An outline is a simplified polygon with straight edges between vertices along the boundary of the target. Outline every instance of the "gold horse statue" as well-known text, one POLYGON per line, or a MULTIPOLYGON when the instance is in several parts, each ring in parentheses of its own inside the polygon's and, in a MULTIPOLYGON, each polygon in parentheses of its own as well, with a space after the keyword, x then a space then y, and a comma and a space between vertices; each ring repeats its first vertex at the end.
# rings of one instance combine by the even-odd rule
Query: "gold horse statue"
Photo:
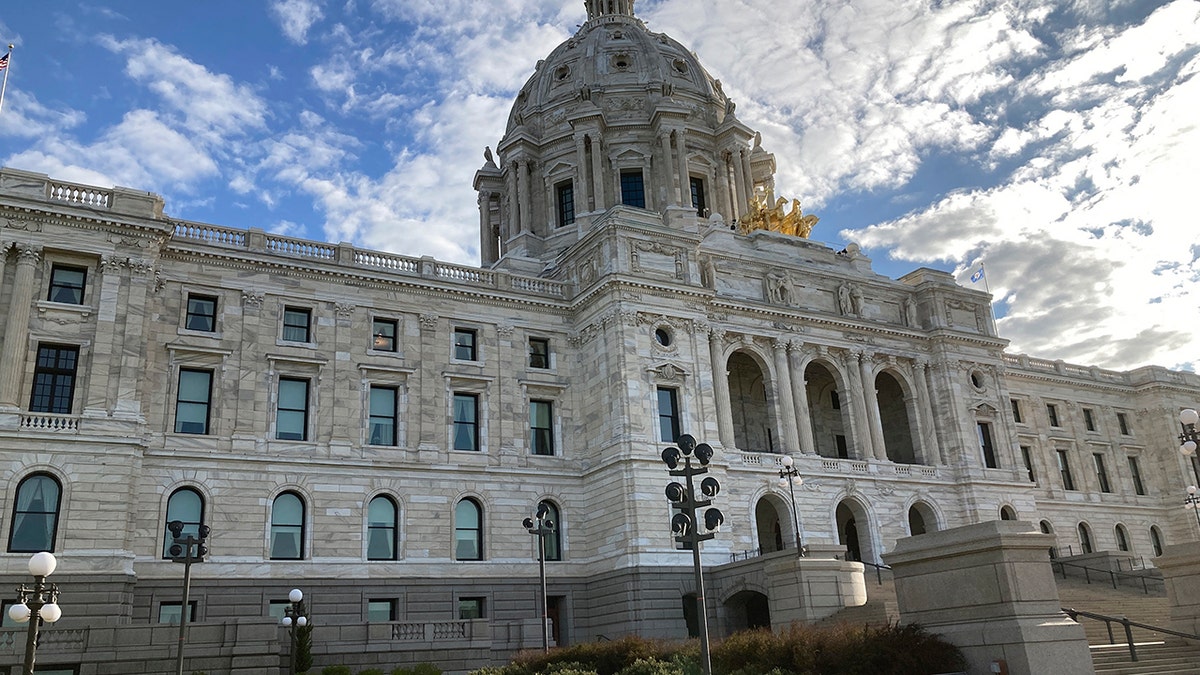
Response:
POLYGON ((749 212, 738 220, 738 229, 743 234, 748 234, 754 231, 763 229, 808 239, 819 218, 814 215, 803 215, 799 199, 792 199, 791 210, 785 212, 788 199, 780 197, 773 206, 768 206, 766 196, 759 192, 751 199, 749 212))

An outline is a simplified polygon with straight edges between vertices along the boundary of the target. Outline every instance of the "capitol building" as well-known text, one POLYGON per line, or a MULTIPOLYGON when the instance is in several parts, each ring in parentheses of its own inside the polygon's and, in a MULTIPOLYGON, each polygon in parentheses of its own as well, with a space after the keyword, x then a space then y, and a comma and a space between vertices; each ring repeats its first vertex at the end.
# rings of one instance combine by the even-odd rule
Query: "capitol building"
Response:
MULTIPOLYGON (((698 631, 691 555, 674 538, 663 453, 683 433, 711 445, 724 526, 702 546, 709 628, 716 637, 741 628, 821 619, 863 601, 864 575, 905 537, 992 520, 1027 520, 1056 538, 1056 557, 1114 554, 1151 564, 1164 546, 1197 537, 1197 520, 1180 503, 1197 470, 1178 451, 1179 411, 1200 403, 1200 376, 1153 366, 1120 372, 1007 352, 986 294, 924 267, 896 279, 879 275, 856 244, 837 251, 809 237, 832 231, 774 185, 776 159, 689 48, 639 21, 632 0, 587 0, 588 20, 539 64, 512 106, 506 130, 477 171, 480 267, 176 219, 160 196, 132 189, 79 185, 16 169, 0 169, 0 494, 4 587, 27 583, 30 553, 53 551, 65 618, 44 630, 38 673, 174 673, 175 626, 188 613, 188 672, 274 673, 286 661, 287 633, 276 628, 293 588, 304 590, 317 664, 391 667, 430 660, 459 673, 542 645, 538 541, 522 523, 539 509, 557 525, 546 539, 547 606, 554 643, 568 644, 630 635, 683 639, 698 631), (171 561, 169 521, 193 534, 210 527, 205 561, 192 566, 188 608, 181 605, 183 566, 171 561), (794 466, 804 482, 780 485, 785 467, 794 466)), ((6 618, 0 637, 0 664, 19 662, 25 635, 6 618)))

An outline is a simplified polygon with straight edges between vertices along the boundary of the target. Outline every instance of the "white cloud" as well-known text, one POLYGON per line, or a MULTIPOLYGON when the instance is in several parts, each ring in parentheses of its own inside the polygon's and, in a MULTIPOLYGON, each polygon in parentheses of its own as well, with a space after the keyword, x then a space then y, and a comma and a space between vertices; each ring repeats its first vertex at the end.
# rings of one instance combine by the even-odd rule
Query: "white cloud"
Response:
POLYGON ((279 23, 282 31, 287 39, 296 44, 303 45, 307 43, 307 34, 310 28, 324 18, 322 3, 312 0, 274 0, 270 6, 271 13, 279 23))

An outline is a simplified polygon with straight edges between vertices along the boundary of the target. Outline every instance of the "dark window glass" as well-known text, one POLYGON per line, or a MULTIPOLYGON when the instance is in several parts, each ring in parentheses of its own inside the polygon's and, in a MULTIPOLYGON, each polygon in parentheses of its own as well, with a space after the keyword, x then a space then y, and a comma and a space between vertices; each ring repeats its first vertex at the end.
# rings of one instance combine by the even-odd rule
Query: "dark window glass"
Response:
POLYGON ((485 618, 485 607, 484 598, 480 597, 467 597, 459 599, 459 620, 468 620, 485 618))
POLYGON ((396 621, 398 613, 397 608, 398 602, 394 599, 368 599, 367 622, 389 622, 396 621))
POLYGON ((468 329, 459 328, 454 330, 454 358, 458 360, 467 361, 477 361, 476 331, 468 329))
POLYGON ((1093 411, 1085 407, 1082 411, 1084 417, 1085 427, 1087 431, 1096 431, 1094 415, 1093 411))
POLYGON ((34 374, 34 380, 29 411, 62 414, 71 414, 78 359, 78 347, 68 346, 39 345, 34 374))
POLYGON ((465 394, 455 393, 453 399, 453 449, 467 451, 479 451, 478 415, 478 396, 474 394, 465 394))
POLYGON ((838 433, 835 437, 835 445, 838 458, 845 459, 849 459, 848 445, 846 436, 838 433))
POLYGON ((1046 407, 1050 426, 1055 427, 1060 427, 1056 404, 1047 404, 1046 407))
POLYGON ((463 499, 457 504, 455 512, 455 559, 462 561, 473 561, 482 560, 483 543, 482 536, 482 508, 472 499, 463 499))
POLYGON ((174 542, 174 537, 166 525, 173 521, 180 521, 184 526, 180 536, 189 536, 198 537, 200 525, 203 521, 204 503, 202 496, 195 490, 191 488, 182 488, 172 493, 168 500, 166 514, 164 522, 164 540, 162 556, 165 560, 171 557, 169 549, 174 542))
POLYGON ((1121 435, 1132 435, 1128 422, 1127 414, 1123 413, 1117 413, 1117 418, 1121 435))
POLYGON ((308 404, 308 393, 309 381, 302 379, 280 378, 279 382, 276 437, 282 440, 307 440, 308 404))
POLYGON ((690 177, 690 187, 693 206, 696 208, 698 217, 707 217, 707 206, 703 179, 696 177, 690 177))
MULTIPOLYGON (((177 601, 172 602, 164 602, 160 603, 159 612, 159 618, 158 622, 161 624, 179 624, 181 619, 181 603, 177 601)), ((197 601, 189 601, 188 623, 193 623, 196 619, 197 601)))
POLYGON ((985 422, 979 422, 977 425, 978 435, 983 455, 984 463, 987 468, 998 468, 997 460, 990 430, 990 424, 985 422))
POLYGON ((396 503, 387 496, 379 496, 371 500, 368 509, 368 533, 367 556, 368 560, 397 560, 397 510, 396 503))
POLYGON ((54 302, 79 305, 83 303, 83 298, 87 272, 86 268, 57 265, 52 266, 48 300, 54 302))
POLYGON ((61 487, 57 480, 47 474, 34 474, 21 481, 17 488, 9 539, 8 552, 21 553, 54 552, 61 497, 61 487))
POLYGON ((562 561, 561 537, 562 527, 561 515, 557 506, 548 500, 544 500, 538 505, 546 508, 546 514, 545 518, 554 524, 554 530, 545 536, 545 561, 562 561))
POLYGON ((396 445, 397 409, 398 390, 390 387, 371 386, 369 400, 369 445, 375 445, 392 446, 396 445))
POLYGON ((1056 450, 1060 474, 1063 484, 1064 490, 1075 490, 1072 476, 1066 450, 1056 450))
POLYGON ((1127 534, 1124 527, 1118 524, 1115 528, 1115 535, 1117 540, 1118 548, 1121 551, 1128 552, 1130 549, 1127 534))
POLYGON ((831 407, 836 410, 841 408, 840 397, 837 391, 830 391, 830 397, 831 407))
POLYGON ((397 343, 398 321, 392 320, 375 318, 372 324, 372 349, 379 351, 397 352, 397 343))
POLYGON ((1032 464, 1031 455, 1031 448, 1028 446, 1020 446, 1020 449, 1022 456, 1023 463, 1027 471, 1029 482, 1036 482, 1036 479, 1032 464))
POLYGON ((539 369, 548 369, 550 366, 550 359, 549 340, 542 338, 529 338, 529 367, 539 369))
POLYGON ((1023 421, 1020 402, 1016 399, 1010 399, 1010 401, 1014 422, 1019 423, 1023 423, 1023 421))
POLYGON ((187 302, 187 308, 185 320, 185 329, 213 333, 216 329, 216 319, 217 297, 194 295, 189 294, 187 302))
POLYGON ((659 424, 660 428, 660 441, 674 443, 681 434, 681 429, 679 417, 677 389, 659 387, 657 391, 659 424))
POLYGON ((1161 556, 1163 552, 1163 541, 1160 530, 1155 526, 1150 527, 1150 534, 1153 552, 1155 557, 1161 556))
POLYGON ((551 401, 530 401, 530 445, 533 455, 555 455, 553 429, 553 406, 551 401))
POLYGON ((558 215, 557 225, 561 227, 575 223, 575 210, 573 184, 569 182, 558 184, 556 188, 558 215))
POLYGON ((1101 492, 1107 493, 1111 491, 1103 455, 1095 452, 1093 455, 1095 471, 1101 492))
POLYGON ((1142 478, 1140 473, 1140 469, 1137 457, 1128 457, 1129 468, 1137 496, 1146 494, 1142 478))
POLYGON ((1086 524, 1080 523, 1078 529, 1080 544, 1082 553, 1086 554, 1094 552, 1089 529, 1086 524))
POLYGON ((179 383, 177 398, 175 433, 200 434, 209 434, 209 428, 212 375, 212 371, 203 370, 181 369, 179 375, 179 383))
POLYGON ((287 307, 284 311, 283 332, 282 337, 283 341, 310 343, 311 310, 307 309, 287 307))
POLYGON ((646 207, 643 176, 641 169, 636 171, 623 171, 620 176, 622 199, 622 204, 635 207, 642 208, 646 207))
POLYGON ((305 522, 305 507, 301 498, 296 493, 286 492, 281 494, 274 500, 271 516, 270 547, 270 558, 277 560, 299 560, 304 558, 305 522))

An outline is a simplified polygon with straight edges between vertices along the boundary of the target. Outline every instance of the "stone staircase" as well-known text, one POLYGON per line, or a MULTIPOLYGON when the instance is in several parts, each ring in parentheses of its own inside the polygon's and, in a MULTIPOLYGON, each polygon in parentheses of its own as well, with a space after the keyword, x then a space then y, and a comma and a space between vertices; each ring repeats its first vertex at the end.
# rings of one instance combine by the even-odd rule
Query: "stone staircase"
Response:
MULTIPOLYGON (((1090 643, 1096 675, 1200 675, 1200 645, 1189 644, 1178 638, 1135 627, 1131 630, 1138 657, 1138 662, 1131 661, 1123 625, 1112 622, 1112 640, 1104 622, 1080 617, 1080 622, 1090 643)), ((1132 621, 1160 627, 1170 627, 1169 603, 1161 587, 1147 594, 1141 590, 1122 586, 1117 589, 1102 583, 1087 584, 1081 579, 1056 577, 1062 607, 1115 617, 1123 616, 1132 621)), ((868 574, 867 593, 869 601, 863 606, 844 609, 820 623, 849 623, 855 625, 883 625, 899 621, 894 582, 887 576, 878 584, 874 574, 868 574)))

